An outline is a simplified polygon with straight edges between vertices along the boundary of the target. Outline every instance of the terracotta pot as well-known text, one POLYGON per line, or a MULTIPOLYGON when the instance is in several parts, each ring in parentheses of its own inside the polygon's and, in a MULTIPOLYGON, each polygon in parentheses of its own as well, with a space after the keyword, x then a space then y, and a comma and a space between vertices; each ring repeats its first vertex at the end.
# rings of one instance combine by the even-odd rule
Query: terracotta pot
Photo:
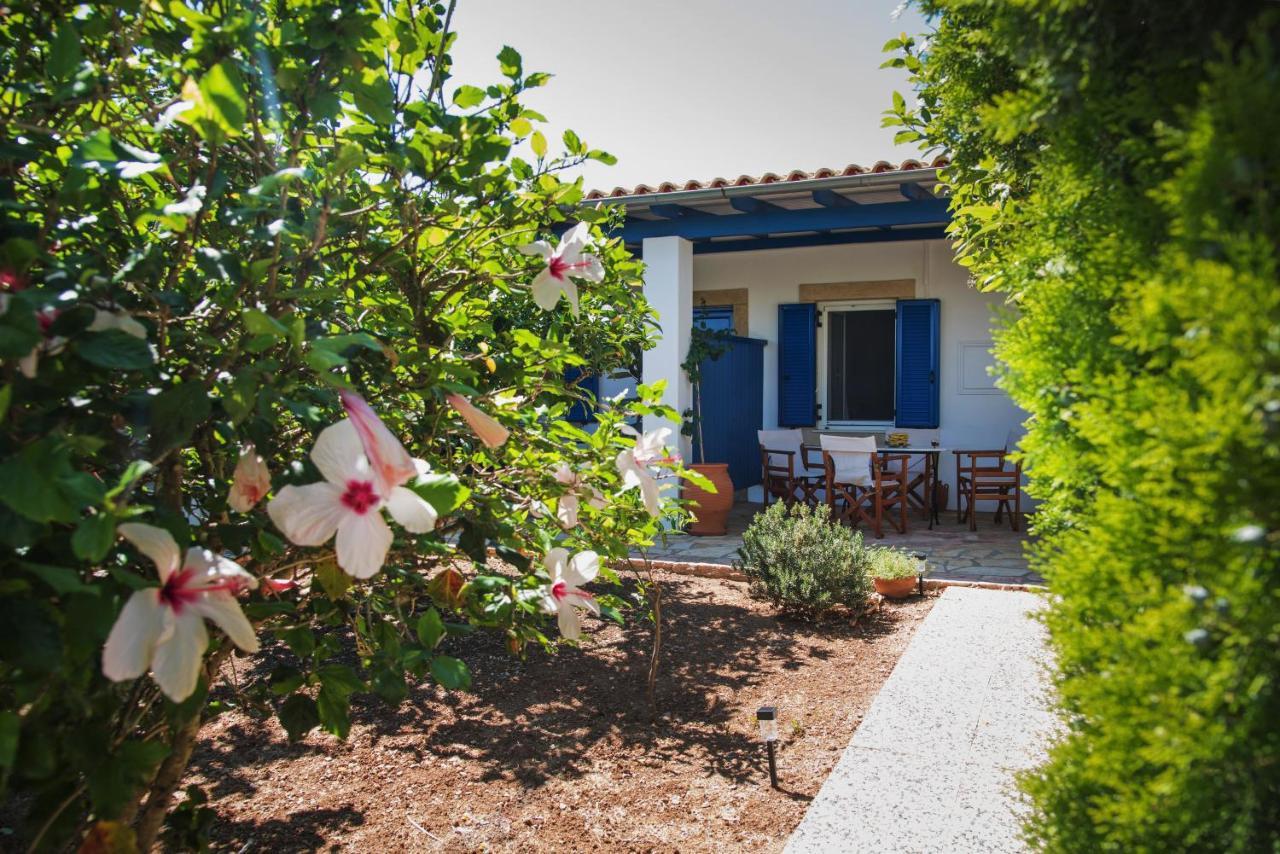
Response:
POLYGON ((899 599, 908 597, 914 593, 917 587, 917 580, 914 576, 887 580, 878 578, 873 579, 876 592, 887 598, 899 599))
POLYGON ((721 463, 691 464, 689 468, 703 475, 715 485, 717 493, 710 493, 687 481, 682 482, 682 497, 694 503, 688 508, 695 518, 686 530, 692 535, 723 535, 727 533, 727 517, 733 503, 733 485, 728 472, 728 464, 721 463))

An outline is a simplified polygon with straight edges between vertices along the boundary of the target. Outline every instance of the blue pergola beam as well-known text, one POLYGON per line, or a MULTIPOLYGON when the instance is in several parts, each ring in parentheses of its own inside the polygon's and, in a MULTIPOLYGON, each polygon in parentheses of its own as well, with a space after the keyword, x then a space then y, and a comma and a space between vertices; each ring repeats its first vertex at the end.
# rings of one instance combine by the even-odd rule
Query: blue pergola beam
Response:
POLYGON ((900 185, 900 192, 907 200, 932 200, 936 198, 932 193, 921 186, 917 183, 905 183, 900 185))
POLYGON ((785 212, 788 209, 752 196, 733 196, 728 198, 730 205, 736 210, 745 213, 785 212))
POLYGON ((668 219, 678 219, 690 216, 715 215, 708 212, 678 204, 672 203, 661 203, 650 205, 649 210, 656 215, 668 219))
POLYGON ((857 206, 859 203, 852 199, 831 190, 824 189, 813 191, 811 195, 815 203, 827 208, 840 208, 857 206))
POLYGON ((692 249, 693 254, 709 254, 733 252, 834 245, 942 239, 946 237, 945 225, 935 227, 834 233, 795 235, 734 240, 694 242, 692 249))
POLYGON ((619 234, 625 242, 635 242, 649 237, 678 236, 693 240, 717 237, 760 237, 799 232, 827 231, 854 228, 881 228, 903 226, 944 224, 949 221, 948 200, 932 198, 927 200, 836 208, 819 208, 773 211, 720 216, 702 214, 671 220, 628 220, 619 234))

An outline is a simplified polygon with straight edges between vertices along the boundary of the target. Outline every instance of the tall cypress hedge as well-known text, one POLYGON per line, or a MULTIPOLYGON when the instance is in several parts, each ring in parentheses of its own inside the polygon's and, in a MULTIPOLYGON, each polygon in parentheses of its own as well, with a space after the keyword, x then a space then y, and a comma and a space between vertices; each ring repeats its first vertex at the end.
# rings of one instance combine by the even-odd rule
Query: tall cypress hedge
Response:
POLYGON ((997 342, 1003 386, 1031 416, 1023 451, 1039 508, 1033 562, 1053 590, 1047 620, 1060 669, 1057 685, 1067 733, 1044 768, 1023 780, 1036 808, 1026 828, 1032 844, 1050 851, 1280 851, 1280 281, 1280 9, 1273 3, 922 0, 932 32, 890 42, 891 62, 912 71, 919 103, 898 102, 886 122, 903 126, 899 137, 949 151, 955 239, 977 287, 1005 293, 1013 310, 997 342))

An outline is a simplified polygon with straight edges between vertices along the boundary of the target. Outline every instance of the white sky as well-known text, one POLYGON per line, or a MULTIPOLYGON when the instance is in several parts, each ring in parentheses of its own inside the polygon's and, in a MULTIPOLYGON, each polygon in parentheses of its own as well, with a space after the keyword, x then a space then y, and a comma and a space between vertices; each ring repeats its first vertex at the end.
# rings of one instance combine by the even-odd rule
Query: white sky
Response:
POLYGON ((924 24, 914 8, 891 20, 899 0, 561 0, 460 0, 454 19, 458 31, 453 82, 485 85, 501 78, 495 55, 507 43, 523 54, 525 70, 554 73, 548 86, 530 93, 525 102, 550 119, 543 131, 557 152, 561 130, 572 127, 585 141, 618 157, 616 167, 591 162, 582 169, 588 189, 749 174, 904 159, 916 155, 914 146, 893 147, 893 129, 879 127, 895 87, 910 99, 904 72, 881 68, 883 43, 902 32, 921 33, 924 24))

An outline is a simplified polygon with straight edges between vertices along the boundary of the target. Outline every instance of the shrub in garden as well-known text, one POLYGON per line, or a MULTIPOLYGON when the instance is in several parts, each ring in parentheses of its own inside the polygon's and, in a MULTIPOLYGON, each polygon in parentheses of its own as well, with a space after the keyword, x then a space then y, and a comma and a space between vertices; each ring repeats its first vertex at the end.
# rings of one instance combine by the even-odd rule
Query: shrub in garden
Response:
POLYGON ((1280 17, 1269 3, 992 3, 969 0, 926 0, 919 4, 934 23, 927 44, 894 39, 892 61, 914 73, 919 106, 898 99, 890 122, 906 126, 898 136, 947 149, 956 245, 979 287, 1006 293, 1016 312, 996 340, 1004 387, 1031 416, 1022 449, 1039 509, 1033 562, 1054 593, 1046 616, 1059 664, 1058 688, 1068 731, 1045 767, 1025 780, 1037 808, 1028 825, 1031 843, 1047 851, 1275 851, 1280 832, 1280 378, 1280 52, 1280 17))
POLYGON ((754 517, 744 534, 737 568, 748 576, 752 593, 791 613, 815 619, 836 606, 844 606, 858 613, 864 608, 872 587, 866 569, 867 552, 861 533, 831 522, 825 508, 812 509, 800 503, 788 508, 779 501, 754 517))
POLYGON ((451 4, 301 0, 284 4, 199 3, 19 4, 0 13, 0 723, 0 796, 21 805, 21 843, 56 850, 86 834, 150 850, 162 827, 227 656, 278 641, 290 651, 270 677, 224 689, 217 703, 277 717, 294 740, 316 727, 344 738, 352 693, 371 692, 394 705, 407 697, 409 681, 429 677, 451 689, 470 683, 466 663, 448 654, 449 636, 475 626, 503 633, 511 649, 556 642, 551 618, 571 637, 587 611, 618 619, 622 601, 588 593, 591 580, 633 547, 650 543, 671 503, 658 495, 654 467, 668 466, 663 435, 634 436, 626 422, 649 413, 675 417, 648 388, 632 403, 602 410, 591 433, 565 420, 584 393, 565 377, 633 370, 655 320, 636 288, 639 265, 599 229, 611 214, 584 209, 574 229, 565 219, 583 193, 556 175, 585 159, 610 160, 567 131, 556 155, 520 97, 548 80, 504 47, 485 87, 450 80, 451 4), (354 634, 358 667, 336 662, 342 633, 354 634), (491 548, 515 575, 486 569, 491 548))

